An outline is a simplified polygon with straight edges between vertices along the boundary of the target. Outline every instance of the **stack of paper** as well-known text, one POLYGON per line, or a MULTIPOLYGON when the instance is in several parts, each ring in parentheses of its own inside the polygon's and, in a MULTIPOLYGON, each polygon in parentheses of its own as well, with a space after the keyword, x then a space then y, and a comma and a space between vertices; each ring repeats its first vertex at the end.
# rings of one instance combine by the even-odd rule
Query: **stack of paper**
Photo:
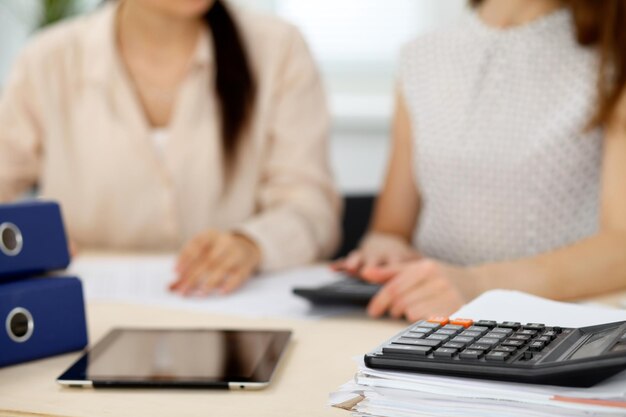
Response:
MULTIPOLYGON (((330 396, 331 405, 351 410, 358 416, 405 417, 409 416, 484 417, 534 416, 539 417, 569 416, 626 416, 626 371, 589 388, 572 388, 491 381, 369 369, 358 358, 359 366, 353 381, 347 383, 330 396)), ((616 321, 626 320, 626 311, 599 308, 555 302, 516 292, 498 290, 486 293, 454 314, 453 317, 507 321, 538 322, 565 327, 580 327, 616 321)))

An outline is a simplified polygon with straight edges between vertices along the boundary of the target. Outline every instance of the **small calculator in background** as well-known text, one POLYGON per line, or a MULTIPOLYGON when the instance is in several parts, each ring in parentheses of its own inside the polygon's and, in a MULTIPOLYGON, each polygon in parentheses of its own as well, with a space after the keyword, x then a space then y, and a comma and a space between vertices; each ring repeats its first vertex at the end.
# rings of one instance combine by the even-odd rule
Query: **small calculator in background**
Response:
POLYGON ((366 306, 382 286, 377 284, 372 284, 356 278, 346 276, 340 280, 333 283, 317 287, 299 287, 293 289, 293 293, 307 299, 314 304, 319 305, 343 305, 366 306))
POLYGON ((564 328, 537 323, 499 322, 491 320, 449 319, 445 317, 435 317, 413 324, 365 356, 367 367, 442 375, 541 384, 581 387, 587 387, 626 369, 626 321, 579 328, 564 328))

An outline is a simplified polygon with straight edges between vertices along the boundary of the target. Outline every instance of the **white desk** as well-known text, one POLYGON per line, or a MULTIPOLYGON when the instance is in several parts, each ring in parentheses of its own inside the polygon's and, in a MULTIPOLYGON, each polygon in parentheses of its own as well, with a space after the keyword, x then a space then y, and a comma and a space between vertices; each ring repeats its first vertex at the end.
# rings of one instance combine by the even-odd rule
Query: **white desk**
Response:
POLYGON ((327 404, 328 394, 354 375, 355 365, 351 358, 363 354, 400 330, 405 324, 401 322, 368 320, 364 317, 328 319, 317 321, 241 318, 152 307, 101 303, 91 303, 87 308, 91 342, 97 341, 110 329, 117 326, 176 327, 217 326, 222 327, 269 328, 288 328, 294 330, 294 338, 271 386, 267 390, 243 392, 239 391, 115 390, 102 390, 63 388, 56 384, 55 378, 79 357, 78 353, 37 361, 0 370, 0 416, 70 416, 74 417, 119 416, 139 417, 206 416, 272 416, 347 416, 345 411, 329 408, 327 404))

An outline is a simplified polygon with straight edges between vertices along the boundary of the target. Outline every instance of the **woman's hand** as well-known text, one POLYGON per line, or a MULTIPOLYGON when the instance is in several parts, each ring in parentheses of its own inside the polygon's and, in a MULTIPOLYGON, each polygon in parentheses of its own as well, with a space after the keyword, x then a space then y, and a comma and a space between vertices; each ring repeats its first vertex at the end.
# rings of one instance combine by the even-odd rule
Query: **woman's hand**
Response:
POLYGON ((379 317, 386 313, 395 318, 404 317, 412 322, 435 315, 448 316, 459 308, 474 295, 472 290, 476 284, 476 275, 468 269, 450 266, 430 259, 424 259, 417 261, 391 267, 373 269, 363 274, 363 278, 370 282, 379 283, 387 282, 368 305, 368 314, 373 317, 379 317))
POLYGON ((232 292, 239 287, 257 271, 261 261, 261 251, 255 242, 244 236, 230 232, 209 231, 199 235, 190 241, 180 253, 176 269, 178 274, 177 280, 170 285, 170 290, 174 291, 186 296, 194 294, 205 296, 216 290, 223 294, 232 292))
POLYGON ((391 266, 420 258, 419 253, 401 238, 390 234, 372 233, 364 239, 359 249, 353 251, 345 258, 339 260, 331 264, 331 268, 337 271, 343 271, 355 276, 359 276, 371 269, 386 266, 391 266))

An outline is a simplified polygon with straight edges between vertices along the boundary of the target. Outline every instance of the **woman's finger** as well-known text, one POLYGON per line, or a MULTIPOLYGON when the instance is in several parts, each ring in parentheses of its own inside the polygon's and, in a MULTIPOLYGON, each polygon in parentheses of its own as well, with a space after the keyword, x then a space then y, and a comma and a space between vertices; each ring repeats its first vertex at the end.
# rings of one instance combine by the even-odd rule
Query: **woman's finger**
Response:
POLYGON ((344 266, 345 271, 351 274, 356 275, 360 269, 363 263, 363 254, 359 251, 352 251, 348 256, 345 261, 344 266))
POLYGON ((187 271, 182 277, 179 284, 174 287, 175 290, 184 295, 188 295, 196 289, 198 281, 203 280, 205 275, 207 275, 210 271, 208 263, 208 256, 206 253, 197 258, 193 265, 189 267, 187 271))
POLYGON ((420 261, 407 266, 382 288, 370 302, 367 308, 368 313, 373 317, 380 317, 388 310, 395 299, 403 295, 407 290, 413 286, 419 286, 421 282, 432 272, 434 263, 425 261, 420 261))
POLYGON ((217 236, 216 232, 210 231, 198 235, 186 244, 181 251, 178 257, 176 269, 180 276, 182 276, 198 258, 202 256, 203 252, 209 248, 217 236))
POLYGON ((235 245, 234 239, 229 235, 223 235, 216 239, 211 249, 208 253, 207 263, 210 270, 216 268, 223 263, 223 257, 229 257, 235 253, 238 249, 235 245))
POLYGON ((407 266, 399 264, 391 265, 362 268, 360 275, 364 280, 373 283, 381 284, 388 281, 400 273, 407 266))
POLYGON ((393 301, 390 307, 390 315, 395 318, 401 318, 406 315, 409 309, 413 306, 430 302, 436 302, 441 291, 441 286, 436 284, 432 279, 425 279, 421 281, 421 285, 415 286, 394 300, 393 301))
POLYGON ((233 270, 236 269, 238 257, 234 254, 231 253, 229 257, 223 258, 221 263, 218 264, 208 271, 201 282, 198 283, 197 287, 199 295, 205 296, 212 292, 213 290, 222 285, 226 281, 233 270))
POLYGON ((425 319, 434 315, 436 315, 435 310, 435 304, 429 303, 419 303, 409 307, 405 313, 405 316, 408 321, 412 323, 425 319))
POLYGON ((198 253, 195 257, 193 261, 187 264, 178 274, 177 278, 174 282, 170 284, 169 288, 173 291, 182 291, 182 287, 186 289, 189 285, 191 280, 193 281, 202 271, 205 267, 205 257, 204 259, 205 251, 198 253))
POLYGON ((362 266, 360 270, 361 275, 365 270, 381 267, 387 265, 386 258, 384 255, 376 254, 378 255, 372 255, 365 258, 362 266))
POLYGON ((341 258, 332 262, 331 262, 329 266, 331 270, 336 272, 340 272, 345 270, 345 266, 346 258, 341 258))
POLYGON ((240 287, 249 279, 252 274, 253 269, 250 265, 246 265, 230 273, 228 277, 222 286, 220 290, 220 294, 227 294, 231 293, 240 287))
POLYGON ((412 323, 420 320, 427 319, 428 317, 437 316, 448 316, 454 312, 457 308, 452 307, 446 303, 441 303, 438 301, 428 301, 423 303, 419 303, 408 308, 405 314, 406 319, 412 323))

